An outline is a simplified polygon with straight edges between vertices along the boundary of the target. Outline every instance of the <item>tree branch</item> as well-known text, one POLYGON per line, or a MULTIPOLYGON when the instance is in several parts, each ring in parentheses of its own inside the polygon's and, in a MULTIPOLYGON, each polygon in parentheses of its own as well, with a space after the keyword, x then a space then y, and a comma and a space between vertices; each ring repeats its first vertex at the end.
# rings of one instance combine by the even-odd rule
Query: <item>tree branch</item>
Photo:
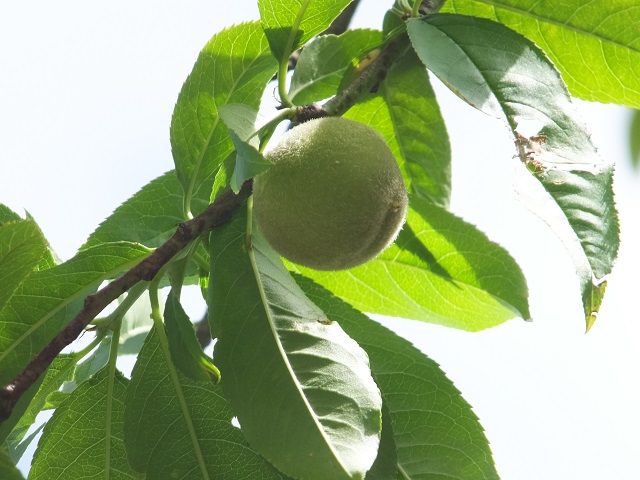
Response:
POLYGON ((334 97, 323 105, 323 110, 329 115, 342 115, 352 106, 356 103, 359 98, 377 88, 382 81, 384 81, 389 69, 395 60, 400 57, 402 52, 408 45, 408 39, 405 33, 392 40, 383 48, 378 57, 373 60, 360 74, 356 79, 339 94, 334 97))
POLYGON ((84 307, 75 317, 25 368, 15 379, 0 391, 0 421, 7 420, 19 398, 38 378, 49 366, 65 347, 73 342, 102 310, 121 295, 140 282, 153 280, 160 269, 191 242, 207 231, 228 221, 234 212, 250 195, 252 186, 250 180, 243 185, 238 195, 228 192, 223 194, 201 214, 190 220, 179 225, 173 236, 150 255, 124 274, 103 288, 85 299, 84 307))
POLYGON ((405 33, 387 42, 374 60, 362 70, 358 76, 343 90, 331 99, 321 106, 311 105, 299 108, 292 120, 295 123, 303 123, 309 120, 329 116, 341 116, 363 96, 376 89, 385 78, 390 68, 409 44, 408 38, 405 33))
MULTIPOLYGON (((211 229, 228 221, 236 209, 240 207, 251 193, 252 183, 247 181, 237 196, 230 192, 224 193, 202 213, 193 219, 179 225, 173 236, 144 260, 102 289, 86 298, 84 307, 68 325, 7 385, 0 390, 0 423, 8 418, 20 397, 46 370, 63 349, 77 339, 91 321, 107 306, 132 287, 140 282, 153 280, 161 268, 192 241, 211 229)), ((378 56, 368 66, 364 68, 350 85, 322 106, 311 105, 298 108, 293 121, 299 123, 316 118, 341 115, 357 102, 361 97, 377 87, 384 79, 390 67, 408 45, 408 39, 405 33, 387 43, 378 56)), ((354 11, 358 2, 352 3, 354 11)))

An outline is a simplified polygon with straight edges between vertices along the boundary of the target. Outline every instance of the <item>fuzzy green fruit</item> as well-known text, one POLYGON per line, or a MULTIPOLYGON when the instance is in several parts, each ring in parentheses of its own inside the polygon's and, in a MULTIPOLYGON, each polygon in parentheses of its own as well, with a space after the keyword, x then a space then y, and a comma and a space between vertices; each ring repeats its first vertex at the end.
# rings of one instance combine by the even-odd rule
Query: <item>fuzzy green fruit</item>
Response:
POLYGON ((374 257, 393 242, 405 219, 407 206, 407 197, 402 177, 394 157, 383 139, 371 127, 336 116, 308 121, 286 133, 279 144, 266 157, 273 165, 268 171, 255 178, 253 187, 255 217, 260 230, 274 249, 293 262, 320 270, 336 270, 354 267, 374 257))

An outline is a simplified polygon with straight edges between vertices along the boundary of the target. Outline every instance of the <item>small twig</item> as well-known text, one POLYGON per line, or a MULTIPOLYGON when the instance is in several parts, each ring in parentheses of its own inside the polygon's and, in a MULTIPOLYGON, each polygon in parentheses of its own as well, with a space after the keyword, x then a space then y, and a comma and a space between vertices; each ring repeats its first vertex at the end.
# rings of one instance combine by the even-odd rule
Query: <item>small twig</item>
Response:
MULTIPOLYGON (((143 281, 152 281, 160 270, 177 254, 194 240, 207 231, 228 221, 236 209, 242 205, 251 192, 251 181, 247 181, 237 196, 230 191, 223 194, 200 215, 179 225, 173 236, 149 256, 134 267, 99 291, 85 299, 84 307, 76 316, 10 383, 0 390, 0 422, 7 419, 21 396, 44 372, 63 349, 74 341, 103 309, 135 285, 143 281)), ((368 93, 383 81, 390 67, 408 43, 407 37, 403 34, 388 42, 378 57, 367 66, 351 84, 321 107, 309 106, 298 108, 292 120, 299 123, 314 118, 342 115, 364 95, 368 93)))
POLYGON ((328 115, 335 116, 339 116, 343 114, 352 106, 364 95, 377 87, 383 81, 394 61, 401 56, 401 52, 408 44, 408 40, 405 33, 392 40, 383 48, 378 57, 369 64, 352 83, 341 92, 323 105, 322 109, 324 116, 328 115))
POLYGON ((244 184, 238 195, 228 192, 223 194, 201 214, 191 220, 180 224, 172 237, 150 255, 120 277, 85 299, 84 307, 68 325, 35 357, 16 378, 0 391, 0 420, 6 420, 20 397, 38 378, 49 366, 58 354, 76 339, 96 316, 108 305, 139 282, 153 280, 160 269, 191 242, 207 231, 228 221, 234 212, 249 196, 252 186, 250 181, 244 184))

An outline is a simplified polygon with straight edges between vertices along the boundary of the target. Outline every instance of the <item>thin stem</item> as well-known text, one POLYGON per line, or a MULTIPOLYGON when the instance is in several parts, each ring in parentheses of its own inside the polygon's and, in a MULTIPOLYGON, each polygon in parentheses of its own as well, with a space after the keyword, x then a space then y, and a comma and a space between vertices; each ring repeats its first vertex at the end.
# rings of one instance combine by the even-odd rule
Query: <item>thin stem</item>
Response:
POLYGON ((158 284, 161 277, 160 274, 152 283, 149 289, 149 295, 151 306, 151 316, 163 355, 167 364, 167 369, 176 393, 177 398, 193 445, 200 470, 203 478, 209 480, 210 478, 202 450, 200 446, 192 420, 191 415, 178 374, 172 362, 169 344, 164 327, 163 317, 161 312, 158 293, 158 284))
POLYGON ((151 308, 151 317, 154 322, 154 325, 157 329, 164 328, 163 320, 160 305, 158 291, 158 286, 157 281, 151 284, 149 291, 149 296, 151 308))
POLYGON ((287 88, 287 77, 289 62, 287 56, 280 64, 278 74, 278 89, 280 100, 283 106, 287 107, 291 107, 294 105, 288 93, 287 88))
POLYGON ((8 418, 18 400, 49 366, 64 348, 76 340, 94 318, 108 305, 140 282, 152 280, 161 269, 165 265, 195 239, 211 229, 229 221, 238 207, 244 203, 251 191, 252 185, 250 181, 245 183, 238 195, 228 191, 219 196, 205 211, 193 219, 179 225, 173 236, 166 242, 138 264, 97 292, 86 297, 83 308, 59 334, 45 346, 14 379, 0 390, 0 422, 8 418))
MULTIPOLYGON (((104 308, 138 283, 152 280, 164 265, 191 243, 196 238, 213 228, 227 222, 251 193, 252 183, 247 181, 237 196, 229 191, 222 194, 200 215, 179 225, 173 236, 144 260, 102 289, 86 298, 84 307, 76 316, 11 382, 0 389, 0 422, 9 417, 17 401, 48 367, 62 350, 74 341, 104 308)), ((388 42, 377 59, 372 62, 349 86, 322 107, 309 106, 296 109, 293 121, 304 121, 329 115, 341 115, 384 79, 386 73, 408 42, 404 35, 388 42)), ((293 43, 304 12, 310 0, 307 0, 300 11, 289 40, 289 52, 293 47, 293 43)), ((442 0, 434 0, 434 7, 429 9, 429 13, 436 11, 442 4, 442 0)), ((185 208, 186 214, 191 209, 185 208)), ((188 200, 184 205, 188 207, 188 200)))
MULTIPOLYGON (((109 359, 107 367, 108 371, 107 384, 106 407, 105 412, 105 443, 106 441, 104 471, 106 480, 111 479, 111 471, 112 429, 113 403, 113 395, 116 373, 117 375, 116 367, 122 319, 128 308, 120 314, 114 317, 115 324, 112 331, 109 359)), ((129 294, 121 306, 133 295, 129 294)), ((135 300, 128 302, 130 307, 135 300)))
POLYGON ((98 319, 91 323, 97 326, 98 330, 112 330, 119 327, 119 323, 124 317, 128 311, 143 293, 147 289, 148 282, 140 282, 140 283, 131 288, 125 298, 116 308, 112 313, 105 317, 98 320, 98 319))
POLYGON ((413 17, 417 17, 421 15, 420 14, 419 10, 422 3, 422 0, 415 0, 413 5, 412 14, 413 17))
POLYGON ((294 118, 297 113, 299 109, 296 107, 288 107, 280 110, 276 116, 250 134, 246 141, 248 141, 259 135, 269 128, 273 127, 283 121, 294 118))
POLYGON ((201 255, 197 252, 194 252, 193 259, 196 264, 201 271, 208 271, 210 267, 209 263, 206 258, 201 255))
POLYGON ((304 0, 292 25, 283 54, 283 58, 280 59, 280 63, 278 77, 278 87, 281 103, 286 107, 291 107, 294 105, 289 96, 287 90, 286 81, 289 64, 289 56, 294 48, 294 43, 301 23, 311 0, 304 0))

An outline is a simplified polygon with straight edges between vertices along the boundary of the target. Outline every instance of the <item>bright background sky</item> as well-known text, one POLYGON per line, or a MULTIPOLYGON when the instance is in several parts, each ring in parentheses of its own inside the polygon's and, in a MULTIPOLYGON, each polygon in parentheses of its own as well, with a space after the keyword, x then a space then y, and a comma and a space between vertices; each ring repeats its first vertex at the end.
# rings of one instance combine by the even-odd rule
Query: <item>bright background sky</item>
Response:
MULTIPOLYGON (((585 337, 577 284, 571 262, 558 238, 519 200, 513 142, 504 126, 465 105, 440 85, 436 85, 453 144, 453 210, 507 248, 519 262, 529 282, 533 323, 514 321, 477 335, 416 322, 388 319, 383 322, 410 340, 440 364, 474 408, 485 427, 502 480, 635 480, 640 478, 640 412, 640 382, 638 378, 640 329, 635 301, 640 239, 640 179, 629 168, 626 136, 629 112, 619 107, 580 103, 580 109, 603 156, 618 161, 616 192, 622 219, 622 248, 599 319, 592 331, 585 337)), ((177 2, 141 0, 134 1, 26 1, 0 3, 0 201, 21 212, 24 208, 36 218, 61 258, 68 259, 104 217, 148 181, 173 167, 169 141, 169 123, 176 97, 200 50, 212 34, 230 24, 258 17, 255 0, 231 2, 192 0, 177 2)), ((355 25, 377 27, 390 1, 363 0, 355 25)), ((192 312, 202 311, 202 305, 188 305, 192 312)))

